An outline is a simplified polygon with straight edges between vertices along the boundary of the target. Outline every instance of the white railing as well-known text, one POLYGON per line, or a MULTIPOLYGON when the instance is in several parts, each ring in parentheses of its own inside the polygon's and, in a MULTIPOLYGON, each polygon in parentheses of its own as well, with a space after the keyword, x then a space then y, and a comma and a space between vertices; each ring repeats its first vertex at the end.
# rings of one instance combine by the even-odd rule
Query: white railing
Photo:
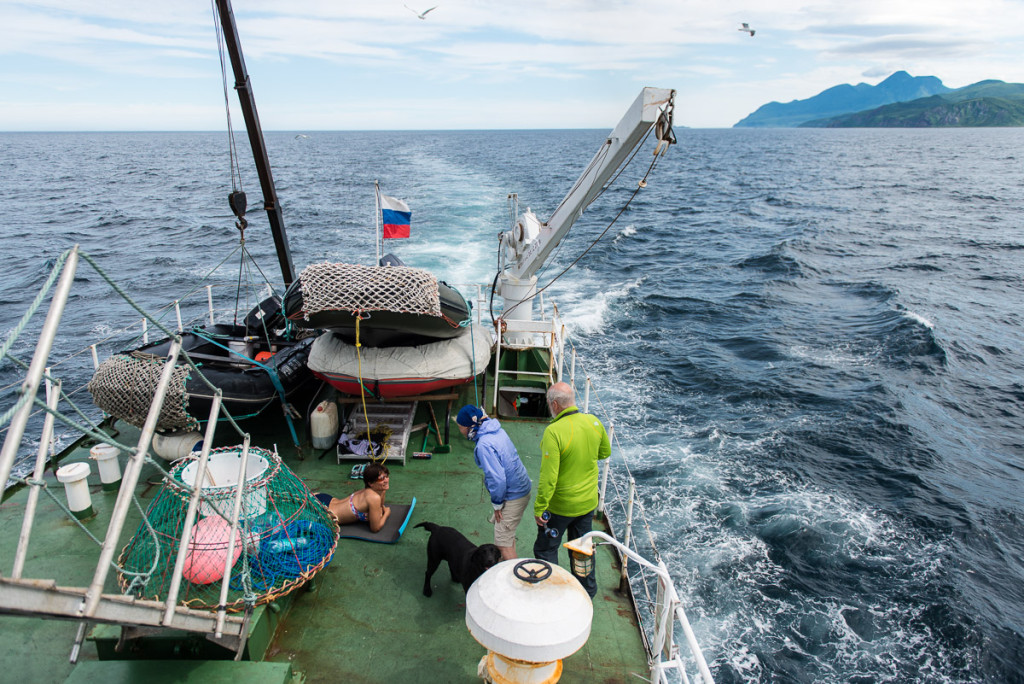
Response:
MULTIPOLYGON (((24 577, 40 493, 44 487, 43 474, 49 456, 53 456, 54 447, 51 437, 61 398, 61 383, 56 379, 42 411, 46 412, 35 463, 34 478, 25 481, 29 487, 11 573, 8 577, 0 577, 0 612, 38 615, 42 617, 69 618, 87 622, 107 622, 124 625, 161 626, 207 633, 216 638, 227 636, 240 652, 245 642, 246 619, 242 616, 193 610, 177 603, 182 580, 182 567, 191 539, 192 525, 184 526, 171 592, 164 601, 138 600, 134 597, 104 592, 132 503, 137 503, 135 491, 143 466, 149 459, 148 452, 156 424, 181 347, 177 338, 171 345, 154 398, 136 446, 127 462, 105 535, 102 540, 91 582, 87 588, 62 586, 54 578, 24 577)), ((78 265, 79 253, 76 246, 66 254, 58 283, 16 403, 8 412, 11 417, 0 455, 0 482, 6 482, 26 435, 26 429, 42 379, 52 380, 49 358, 78 265)), ((219 392, 213 402, 196 483, 204 482, 206 460, 214 440, 220 401, 219 392)), ((244 454, 249 444, 246 437, 231 519, 233 541, 237 530, 242 491, 246 483, 244 454)), ((178 483, 191 492, 190 513, 197 508, 201 487, 178 483)), ((220 605, 224 606, 226 593, 232 578, 229 562, 222 583, 220 605)), ((72 652, 74 658, 78 652, 85 629, 80 627, 72 652)), ((31 308, 16 331, 24 330, 35 311, 31 308)), ((96 433, 89 435, 102 440, 106 436, 96 433)), ((47 567, 55 574, 60 567, 47 567)))
MULTIPOLYGON (((623 456, 615 462, 625 468, 626 491, 622 492, 614 483, 609 494, 609 475, 612 469, 612 458, 602 462, 599 483, 599 512, 605 516, 614 535, 614 523, 621 523, 621 540, 597 531, 589 534, 584 538, 598 538, 617 549, 621 564, 621 583, 630 585, 634 596, 633 606, 640 622, 649 658, 651 681, 657 684, 668 684, 670 673, 675 672, 684 684, 689 683, 685 662, 674 636, 676 623, 684 633, 690 661, 705 684, 713 684, 712 676, 681 603, 670 574, 661 559, 656 563, 647 560, 638 549, 634 532, 634 516, 637 510, 643 517, 643 506, 637 495, 636 483, 623 456), (653 614, 645 614, 635 597, 638 591, 647 595, 646 604, 653 614), (610 515, 611 506, 623 510, 622 519, 613 521, 610 515), (630 577, 630 559, 637 567, 630 577), (650 598, 651 584, 656 586, 654 599, 650 598), (650 635, 643 627, 648 624, 652 625, 650 635)), ((583 365, 574 346, 567 339, 567 331, 559 316, 557 307, 553 305, 550 317, 545 317, 544 304, 540 302, 541 319, 536 321, 501 320, 504 333, 531 333, 537 337, 531 347, 546 350, 550 362, 547 373, 525 373, 519 370, 500 371, 502 340, 499 335, 494 368, 495 378, 494 407, 497 402, 502 375, 543 375, 548 382, 563 381, 571 385, 579 398, 580 394, 576 368, 583 365), (567 344, 569 368, 565 370, 567 344)), ((591 413, 591 394, 598 395, 591 378, 584 372, 582 380, 582 402, 578 402, 583 412, 591 413)), ((601 418, 606 426, 614 452, 624 453, 616 438, 614 421, 602 403, 601 418)), ((658 553, 645 520, 643 540, 657 559, 658 553)), ((510 349, 523 349, 522 344, 504 346, 510 349)))

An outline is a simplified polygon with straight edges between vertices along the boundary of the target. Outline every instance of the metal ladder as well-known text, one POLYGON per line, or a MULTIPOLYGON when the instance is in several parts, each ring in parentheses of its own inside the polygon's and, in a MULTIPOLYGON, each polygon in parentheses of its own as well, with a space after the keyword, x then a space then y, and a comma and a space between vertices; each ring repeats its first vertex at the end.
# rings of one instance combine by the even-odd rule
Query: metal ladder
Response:
MULTIPOLYGON (((367 432, 367 420, 370 431, 379 426, 387 426, 392 432, 387 441, 387 460, 405 464, 408 443, 418 402, 413 401, 408 403, 367 403, 365 415, 361 404, 354 404, 343 429, 344 433, 354 435, 367 432)), ((367 456, 347 452, 339 445, 337 449, 337 460, 340 465, 343 461, 370 460, 367 456)))

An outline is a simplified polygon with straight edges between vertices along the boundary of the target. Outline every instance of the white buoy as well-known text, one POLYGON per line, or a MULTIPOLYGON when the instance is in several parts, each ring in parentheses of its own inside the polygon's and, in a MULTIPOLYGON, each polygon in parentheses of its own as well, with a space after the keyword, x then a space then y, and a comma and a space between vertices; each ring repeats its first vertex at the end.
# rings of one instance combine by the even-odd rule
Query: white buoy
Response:
POLYGON ((101 442, 90 449, 90 458, 96 462, 100 476, 103 491, 115 491, 119 489, 121 480, 121 471, 118 458, 120 453, 119 448, 101 442))
POLYGON ((152 449, 154 453, 164 459, 172 462, 180 459, 198 455, 203 445, 203 436, 197 431, 180 431, 165 433, 155 433, 152 442, 152 449))
POLYGON ((65 465, 59 468, 56 473, 57 480, 64 484, 69 507, 72 513, 77 519, 82 520, 96 515, 92 505, 87 479, 91 471, 89 464, 84 462, 78 462, 65 465))
POLYGON ((466 624, 472 636, 489 651, 477 668, 481 676, 493 682, 551 684, 559 680, 562 670, 562 660, 581 648, 589 637, 593 614, 593 605, 586 591, 573 575, 561 567, 536 559, 516 559, 502 562, 490 569, 473 583, 466 597, 466 624))
POLYGON ((337 403, 325 400, 319 403, 312 414, 311 419, 312 445, 314 449, 328 449, 336 444, 339 433, 339 423, 337 403))

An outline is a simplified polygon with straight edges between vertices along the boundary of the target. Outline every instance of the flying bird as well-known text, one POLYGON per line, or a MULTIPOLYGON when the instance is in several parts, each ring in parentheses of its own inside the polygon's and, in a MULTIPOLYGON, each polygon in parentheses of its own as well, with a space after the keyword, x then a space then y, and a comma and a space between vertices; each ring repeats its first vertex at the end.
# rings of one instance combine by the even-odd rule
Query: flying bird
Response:
POLYGON ((755 34, 755 30, 750 28, 749 23, 743 22, 738 30, 749 33, 752 38, 755 34))
POLYGON ((416 14, 419 19, 424 20, 427 14, 437 8, 437 6, 432 7, 422 12, 418 12, 418 11, 412 8, 407 5, 403 5, 415 14, 416 14))

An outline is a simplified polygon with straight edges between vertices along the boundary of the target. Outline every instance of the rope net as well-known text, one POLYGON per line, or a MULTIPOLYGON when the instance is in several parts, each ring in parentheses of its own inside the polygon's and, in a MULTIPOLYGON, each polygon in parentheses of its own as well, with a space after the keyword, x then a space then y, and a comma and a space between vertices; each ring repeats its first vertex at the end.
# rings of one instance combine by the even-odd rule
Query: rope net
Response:
MULTIPOLYGON (((145 422, 166 360, 149 355, 122 354, 112 356, 99 365, 87 387, 92 395, 95 405, 107 413, 130 424, 141 428, 145 422)), ((190 376, 190 367, 180 364, 175 367, 157 425, 158 430, 193 430, 198 428, 199 421, 190 414, 185 386, 190 376)))
POLYGON ((439 288, 437 278, 426 270, 402 266, 389 266, 385 267, 338 263, 321 263, 308 265, 300 275, 304 317, 307 321, 311 315, 325 311, 342 311, 365 312, 380 311, 441 316, 439 288))
MULTIPOLYGON (((248 457, 225 609, 232 612, 274 600, 301 586, 329 564, 337 545, 339 529, 325 507, 319 503, 304 484, 272 451, 250 446, 248 457)), ((195 609, 218 609, 232 526, 228 519, 233 509, 242 451, 241 447, 226 447, 211 450, 184 568, 178 601, 195 609)), ((141 598, 163 600, 168 594, 177 555, 184 533, 184 524, 193 485, 198 474, 198 460, 188 459, 179 462, 171 471, 130 541, 122 550, 118 563, 121 590, 141 598)))

